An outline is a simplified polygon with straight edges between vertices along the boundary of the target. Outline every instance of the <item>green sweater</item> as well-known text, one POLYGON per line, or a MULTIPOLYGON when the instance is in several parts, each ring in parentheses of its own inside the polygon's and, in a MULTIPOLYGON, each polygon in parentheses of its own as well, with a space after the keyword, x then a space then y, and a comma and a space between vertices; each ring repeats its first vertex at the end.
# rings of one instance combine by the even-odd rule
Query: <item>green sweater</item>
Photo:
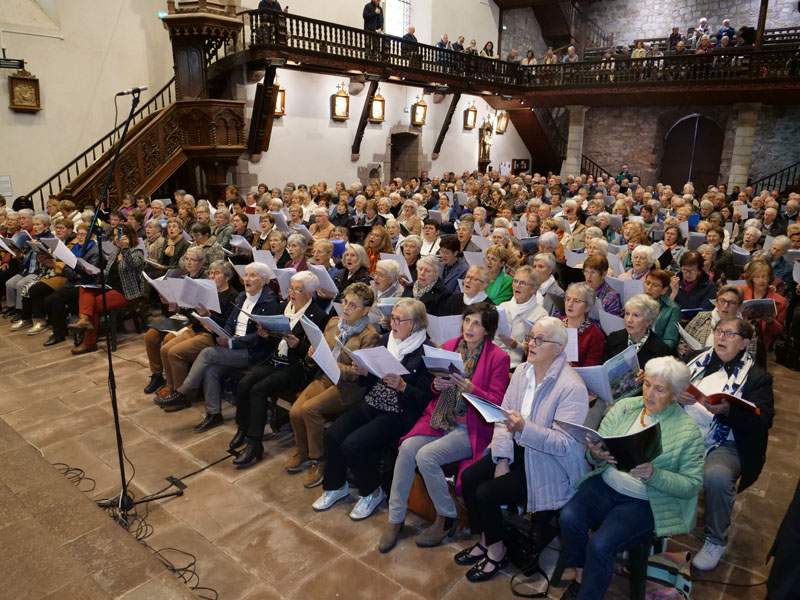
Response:
MULTIPOLYGON (((654 516, 656 534, 660 537, 689 532, 695 525, 698 494, 703 484, 704 454, 703 440, 698 425, 685 412, 679 404, 674 402, 653 418, 661 424, 662 453, 652 461, 654 471, 651 477, 644 481, 647 488, 650 505, 654 516)), ((604 418, 598 431, 602 435, 625 435, 644 409, 643 397, 619 399, 604 418)), ((583 477, 578 486, 589 477, 600 474, 612 465, 604 462, 583 477)), ((587 450, 587 458, 591 464, 598 464, 587 450)))
POLYGON ((660 312, 652 328, 654 332, 666 345, 672 349, 676 349, 679 339, 679 334, 676 326, 680 323, 681 310, 679 305, 672 300, 667 293, 659 297, 660 312))
POLYGON ((501 271, 498 276, 487 286, 486 293, 488 297, 495 305, 499 305, 503 302, 510 300, 513 296, 512 281, 512 277, 501 271))

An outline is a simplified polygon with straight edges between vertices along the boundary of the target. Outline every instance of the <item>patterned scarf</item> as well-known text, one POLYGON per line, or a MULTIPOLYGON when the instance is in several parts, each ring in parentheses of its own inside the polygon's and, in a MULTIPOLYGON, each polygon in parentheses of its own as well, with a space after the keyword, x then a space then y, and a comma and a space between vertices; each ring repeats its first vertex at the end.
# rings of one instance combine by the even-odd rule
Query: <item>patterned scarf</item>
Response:
MULTIPOLYGON (((745 350, 736 363, 721 392, 735 395, 743 388, 751 367, 755 364, 752 355, 745 350)), ((715 351, 711 347, 694 359, 689 366, 692 383, 704 377, 706 369, 715 351)), ((706 455, 726 441, 730 432, 730 427, 719 422, 718 415, 714 415, 711 426, 712 439, 707 449, 706 455)), ((725 367, 723 363, 720 368, 724 371, 725 367)))
MULTIPOLYGON (((442 391, 430 419, 430 424, 433 428, 448 431, 456 428, 456 418, 461 400, 461 393, 456 386, 451 386, 442 391)), ((485 345, 485 338, 478 343, 471 353, 468 352, 467 343, 462 337, 456 350, 460 353, 464 365, 465 379, 470 380, 474 373, 475 368, 485 345)))
POLYGON ((352 325, 348 325, 344 318, 340 317, 338 323, 338 330, 337 339, 342 345, 335 344, 331 351, 335 360, 338 360, 342 350, 342 346, 344 346, 349 338, 362 332, 369 323, 369 319, 366 315, 352 325))
POLYGON ((652 329, 648 328, 639 342, 635 342, 629 334, 628 337, 628 345, 631 346, 631 345, 635 346, 637 354, 641 348, 645 343, 649 337, 652 329))
POLYGON ((430 284, 424 287, 420 286, 419 280, 414 282, 412 291, 414 299, 418 300, 435 286, 437 280, 435 280, 430 284))

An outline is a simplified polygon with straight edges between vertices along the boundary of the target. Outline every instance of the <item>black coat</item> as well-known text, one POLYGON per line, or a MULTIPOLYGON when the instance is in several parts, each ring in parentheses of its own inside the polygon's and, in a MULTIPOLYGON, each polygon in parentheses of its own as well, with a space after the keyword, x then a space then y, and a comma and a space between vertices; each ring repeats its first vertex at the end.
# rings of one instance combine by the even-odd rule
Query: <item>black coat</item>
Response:
MULTIPOLYGON (((441 316, 447 314, 445 311, 447 301, 450 296, 450 292, 445 288, 440 278, 432 288, 421 297, 420 301, 425 305, 427 313, 436 316, 441 316)), ((413 298, 413 284, 405 288, 401 297, 413 298)))
POLYGON ((368 2, 365 6, 363 10, 364 29, 368 31, 375 31, 383 29, 383 12, 380 5, 376 5, 372 2, 368 2), (376 15, 376 8, 379 11, 376 15))
POLYGON ((699 280, 690 291, 687 292, 684 286, 682 273, 677 274, 680 280, 680 285, 679 290, 675 298, 675 302, 679 305, 682 310, 689 309, 694 309, 713 310, 714 307, 711 302, 716 296, 716 286, 714 282, 710 280, 708 274, 701 269, 699 280))
MULTIPOLYGON (((305 364, 305 359, 309 349, 310 343, 307 337, 300 321, 299 320, 292 330, 291 334, 298 338, 299 342, 294 348, 289 348, 287 356, 287 360, 292 367, 305 364)), ((330 315, 323 311, 313 300, 303 314, 318 326, 321 331, 324 331, 330 315)), ((271 358, 277 351, 281 338, 274 336, 270 336, 267 340, 266 356, 264 360, 271 358)), ((289 301, 287 300, 280 303, 277 314, 282 315, 289 301)))
MULTIPOLYGON (((668 346, 656 335, 651 331, 649 337, 638 351, 637 356, 640 368, 644 369, 645 365, 650 359, 665 356, 674 356, 675 351, 668 346)), ((622 330, 611 333, 607 338, 603 356, 603 362, 604 362, 625 350, 628 346, 628 335, 626 330, 622 330)))
POLYGON ((369 285, 371 280, 371 275, 366 267, 361 267, 351 274, 343 265, 332 278, 339 292, 333 301, 337 302, 341 302, 345 289, 351 284, 360 282, 369 285))
MULTIPOLYGON (((251 365, 259 364, 268 358, 270 352, 267 341, 258 335, 257 326, 252 320, 248 320, 245 335, 233 338, 232 349, 248 349, 249 361, 251 365)), ((268 286, 264 286, 251 314, 261 316, 278 314, 279 306, 278 298, 268 286)), ((246 299, 246 293, 242 292, 237 297, 224 328, 232 336, 235 332, 239 313, 246 299)))

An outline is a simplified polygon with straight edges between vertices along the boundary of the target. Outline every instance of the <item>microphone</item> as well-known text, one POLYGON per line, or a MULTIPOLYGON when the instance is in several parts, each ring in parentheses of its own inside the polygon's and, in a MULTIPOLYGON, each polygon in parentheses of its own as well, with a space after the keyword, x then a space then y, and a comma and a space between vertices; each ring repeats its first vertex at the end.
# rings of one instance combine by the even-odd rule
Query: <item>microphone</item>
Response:
POLYGON ((148 86, 139 86, 141 87, 136 87, 126 90, 117 93, 116 96, 121 96, 128 95, 137 94, 148 89, 148 86))

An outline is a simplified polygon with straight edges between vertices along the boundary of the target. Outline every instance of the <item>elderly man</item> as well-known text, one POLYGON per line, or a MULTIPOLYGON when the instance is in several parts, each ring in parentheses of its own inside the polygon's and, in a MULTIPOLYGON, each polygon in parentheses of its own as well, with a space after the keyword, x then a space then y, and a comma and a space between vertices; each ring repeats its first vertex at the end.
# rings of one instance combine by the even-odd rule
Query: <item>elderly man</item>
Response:
POLYGON ((776 237, 779 235, 785 235, 786 231, 786 227, 781 219, 779 218, 777 209, 771 206, 765 209, 763 217, 763 223, 761 229, 762 236, 769 236, 776 237))
POLYGON ((244 291, 235 299, 233 309, 224 328, 228 337, 219 335, 215 338, 218 346, 207 348, 200 353, 184 382, 174 394, 156 399, 156 403, 163 408, 175 410, 191 406, 191 395, 202 386, 207 415, 219 415, 216 419, 221 423, 221 398, 222 376, 264 361, 267 357, 270 346, 267 340, 259 335, 257 324, 248 315, 260 316, 277 314, 279 306, 278 298, 269 287, 270 268, 262 263, 252 263, 245 266, 244 291))
POLYGON ((550 316, 562 316, 556 306, 552 298, 548 297, 548 294, 563 298, 566 292, 558 285, 553 274, 554 274, 556 263, 554 253, 541 253, 534 255, 534 268, 542 281, 536 293, 537 302, 550 316))
MULTIPOLYGON (((217 241, 215 236, 211 235, 210 227, 205 223, 195 223, 191 228, 190 232, 193 242, 189 248, 201 248, 205 254, 206 260, 205 264, 208 265, 219 260, 224 260, 224 253, 221 246, 217 241)), ((185 253, 179 261, 179 266, 185 269, 185 253)))

